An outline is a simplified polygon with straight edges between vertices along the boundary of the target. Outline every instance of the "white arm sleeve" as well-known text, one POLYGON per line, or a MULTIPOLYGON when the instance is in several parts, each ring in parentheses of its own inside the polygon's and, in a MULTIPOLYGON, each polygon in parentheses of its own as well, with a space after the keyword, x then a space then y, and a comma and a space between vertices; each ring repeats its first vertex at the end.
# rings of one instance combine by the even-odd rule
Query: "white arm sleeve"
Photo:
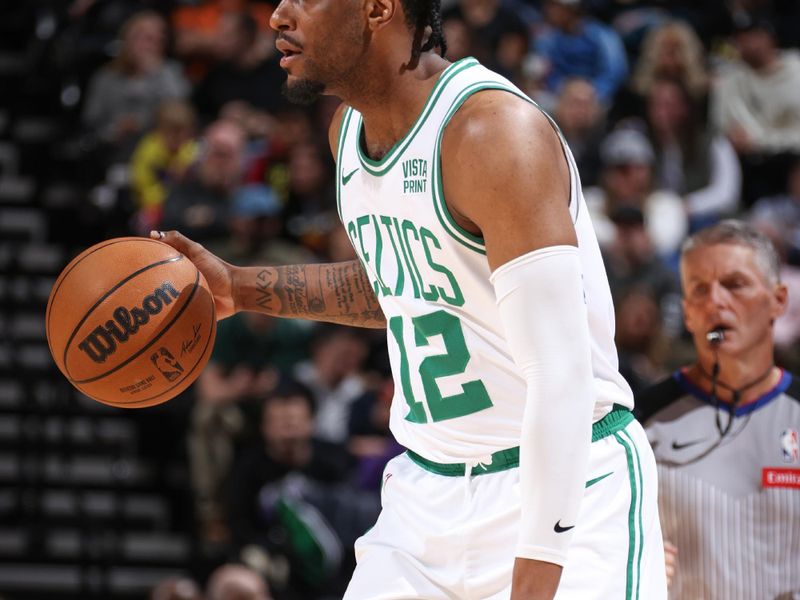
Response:
POLYGON ((587 309, 584 296, 578 249, 572 246, 555 246, 533 251, 498 268, 491 277, 509 348, 527 383, 527 395, 520 445, 520 485, 522 512, 516 556, 563 565, 584 492, 591 440, 592 415, 595 402, 587 309))
POLYGON ((707 186, 685 196, 688 213, 694 216, 700 216, 710 214, 731 214, 736 211, 741 190, 741 167, 735 151, 728 139, 723 136, 716 136, 712 141, 710 149, 711 155, 711 176, 707 186))

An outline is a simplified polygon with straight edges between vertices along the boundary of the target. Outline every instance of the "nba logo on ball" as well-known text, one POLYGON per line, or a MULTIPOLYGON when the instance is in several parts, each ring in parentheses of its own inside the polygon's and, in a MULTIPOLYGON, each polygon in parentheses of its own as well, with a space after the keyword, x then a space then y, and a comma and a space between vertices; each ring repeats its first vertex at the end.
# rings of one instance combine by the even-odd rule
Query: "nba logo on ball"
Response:
POLYGON ((168 349, 162 346, 156 353, 152 354, 150 358, 153 363, 159 370, 164 377, 169 381, 174 381, 180 377, 184 370, 182 366, 175 359, 168 349))
POLYGON ((800 442, 797 430, 791 429, 787 429, 782 432, 780 438, 781 448, 784 462, 789 463, 795 463, 800 461, 800 442))

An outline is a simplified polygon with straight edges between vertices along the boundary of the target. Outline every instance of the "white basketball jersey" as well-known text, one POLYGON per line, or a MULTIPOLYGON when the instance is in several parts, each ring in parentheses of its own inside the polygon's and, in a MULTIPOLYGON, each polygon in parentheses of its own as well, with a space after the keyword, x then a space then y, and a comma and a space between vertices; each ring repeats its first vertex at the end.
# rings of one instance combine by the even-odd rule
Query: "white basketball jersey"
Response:
MULTIPOLYGON (((510 354, 498 312, 483 240, 460 227, 450 215, 443 196, 440 155, 443 130, 456 111, 474 93, 488 89, 505 90, 530 101, 514 84, 469 58, 451 64, 440 77, 412 128, 379 162, 368 158, 362 146, 362 115, 349 107, 344 113, 339 136, 337 159, 337 201, 341 219, 371 281, 387 321, 387 341, 396 390, 391 411, 391 430, 400 443, 428 459, 441 462, 478 462, 499 450, 519 446, 527 385, 510 354)), ((570 209, 577 235, 589 316, 596 395, 595 422, 607 414, 615 404, 633 407, 632 392, 619 373, 614 339, 614 311, 605 270, 583 196, 575 163, 565 144, 571 179, 570 209)), ((549 402, 562 402, 563 398, 548 398, 549 402)))

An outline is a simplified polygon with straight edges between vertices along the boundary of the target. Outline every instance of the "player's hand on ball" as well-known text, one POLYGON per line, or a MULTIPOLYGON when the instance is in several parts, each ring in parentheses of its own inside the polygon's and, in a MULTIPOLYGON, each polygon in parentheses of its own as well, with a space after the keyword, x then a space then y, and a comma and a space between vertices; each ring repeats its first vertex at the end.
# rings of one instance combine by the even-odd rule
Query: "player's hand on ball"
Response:
POLYGON ((237 310, 233 292, 233 273, 234 267, 208 251, 201 245, 187 238, 176 231, 151 231, 150 237, 168 244, 186 256, 204 276, 213 294, 216 308, 217 319, 220 320, 233 315, 237 310))

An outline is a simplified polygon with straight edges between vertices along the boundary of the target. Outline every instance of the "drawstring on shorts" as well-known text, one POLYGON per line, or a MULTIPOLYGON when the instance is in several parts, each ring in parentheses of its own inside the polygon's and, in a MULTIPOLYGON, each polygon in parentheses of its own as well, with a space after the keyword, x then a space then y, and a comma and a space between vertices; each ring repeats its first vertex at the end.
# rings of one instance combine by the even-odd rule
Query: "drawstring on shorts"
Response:
POLYGON ((464 476, 465 490, 465 501, 467 502, 471 501, 472 497, 470 482, 472 477, 475 473, 472 472, 478 468, 486 470, 490 467, 493 461, 493 457, 490 454, 477 460, 473 460, 465 462, 464 476))

